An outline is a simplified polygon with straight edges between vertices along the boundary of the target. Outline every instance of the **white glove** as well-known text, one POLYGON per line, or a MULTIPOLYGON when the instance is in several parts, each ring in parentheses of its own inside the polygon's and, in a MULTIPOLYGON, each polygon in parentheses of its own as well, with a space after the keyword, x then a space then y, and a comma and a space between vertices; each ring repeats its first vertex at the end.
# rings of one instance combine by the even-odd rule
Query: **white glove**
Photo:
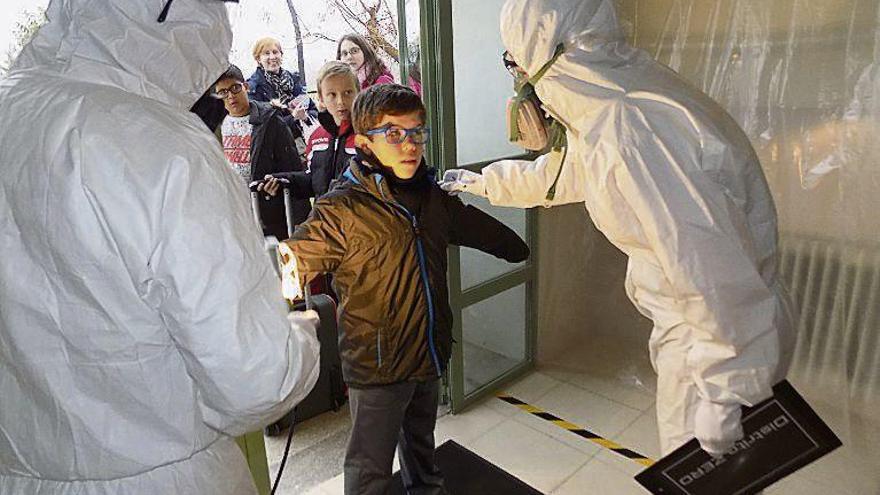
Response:
POLYGON ((293 251, 287 242, 280 242, 277 247, 277 254, 279 267, 281 275, 282 289, 282 296, 289 302, 293 302, 297 300, 302 299, 304 295, 303 288, 301 287, 297 260, 293 251))
POLYGON ((741 408, 739 404, 722 404, 700 399, 696 409, 694 421, 694 435, 701 445, 702 449, 714 457, 720 457, 733 446, 736 441, 740 440, 743 436, 741 420, 741 408))
POLYGON ((479 196, 484 197, 488 196, 486 189, 485 181, 482 175, 465 169, 453 169, 445 172, 442 180, 439 184, 442 190, 454 195, 460 192, 465 192, 479 196))
POLYGON ((308 310, 304 311, 293 311, 288 313, 287 317, 293 331, 298 331, 305 332, 314 339, 317 339, 317 328, 320 323, 320 319, 318 313, 314 310, 308 310))

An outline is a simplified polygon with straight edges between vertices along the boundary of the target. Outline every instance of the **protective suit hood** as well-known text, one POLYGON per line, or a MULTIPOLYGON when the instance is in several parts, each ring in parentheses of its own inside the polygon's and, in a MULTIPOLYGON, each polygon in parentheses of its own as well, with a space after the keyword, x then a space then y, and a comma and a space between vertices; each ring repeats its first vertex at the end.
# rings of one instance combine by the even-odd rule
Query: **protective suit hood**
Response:
POLYGON ((225 5, 220 1, 197 0, 176 0, 165 23, 156 21, 165 4, 165 0, 52 0, 47 9, 48 23, 42 27, 17 59, 10 72, 34 70, 57 74, 65 78, 114 87, 183 109, 189 109, 204 92, 229 65, 228 58, 232 36, 225 5))
POLYGON ((565 51, 549 68, 545 75, 535 84, 535 90, 547 110, 572 132, 589 127, 599 116, 594 110, 609 100, 620 98, 640 82, 629 69, 634 66, 650 60, 645 53, 628 45, 620 28, 612 0, 509 0, 502 9, 500 18, 502 41, 513 60, 531 76, 539 71, 543 65, 552 59, 557 46, 562 44, 565 51), (570 105, 572 98, 597 99, 596 105, 570 105))
POLYGON ((561 43, 568 48, 578 47, 589 50, 597 50, 607 44, 613 45, 623 41, 623 36, 620 30, 612 2, 608 0, 541 0, 537 1, 520 0, 507 2, 501 12, 501 37, 506 48, 515 61, 530 74, 536 73, 538 69, 551 59, 557 46, 561 43))

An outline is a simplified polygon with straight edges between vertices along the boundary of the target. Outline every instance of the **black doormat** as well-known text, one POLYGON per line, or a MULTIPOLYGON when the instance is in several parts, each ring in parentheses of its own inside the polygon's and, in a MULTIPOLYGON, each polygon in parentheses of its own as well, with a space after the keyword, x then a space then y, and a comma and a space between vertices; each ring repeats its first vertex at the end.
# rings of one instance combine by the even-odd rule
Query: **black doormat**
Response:
MULTIPOLYGON (((445 485, 449 495, 489 495, 493 494, 516 495, 542 495, 542 493, 452 440, 449 440, 436 449, 435 458, 438 466, 443 473, 445 485)), ((399 471, 394 474, 394 479, 390 495, 405 495, 399 471)))

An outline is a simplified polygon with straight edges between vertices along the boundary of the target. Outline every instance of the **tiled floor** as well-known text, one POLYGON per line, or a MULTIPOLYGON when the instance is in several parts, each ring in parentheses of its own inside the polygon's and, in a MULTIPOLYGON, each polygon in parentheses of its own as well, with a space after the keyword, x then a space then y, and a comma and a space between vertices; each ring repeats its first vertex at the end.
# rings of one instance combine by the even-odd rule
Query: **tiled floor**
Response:
MULTIPOLYGON (((445 416, 439 419, 436 431, 437 445, 448 439, 453 439, 545 493, 556 495, 622 495, 647 493, 632 479, 643 467, 495 398, 490 398, 461 414, 445 416)), ((590 373, 558 367, 544 367, 506 388, 506 392, 522 400, 615 441, 654 459, 659 455, 653 397, 649 389, 590 373)), ((768 489, 766 493, 782 495, 879 495, 872 487, 880 467, 872 470, 867 464, 854 467, 851 452, 842 449, 768 489)), ((342 478, 340 474, 311 489, 308 495, 337 495, 342 493, 342 478)))
MULTIPOLYGON (((277 491, 278 495, 300 495, 342 472, 342 461, 351 426, 351 422, 347 406, 336 412, 328 412, 300 423, 296 425, 289 456, 277 491)), ((276 437, 266 437, 266 446, 270 475, 273 481, 278 471, 286 443, 287 437, 286 433, 276 437)))

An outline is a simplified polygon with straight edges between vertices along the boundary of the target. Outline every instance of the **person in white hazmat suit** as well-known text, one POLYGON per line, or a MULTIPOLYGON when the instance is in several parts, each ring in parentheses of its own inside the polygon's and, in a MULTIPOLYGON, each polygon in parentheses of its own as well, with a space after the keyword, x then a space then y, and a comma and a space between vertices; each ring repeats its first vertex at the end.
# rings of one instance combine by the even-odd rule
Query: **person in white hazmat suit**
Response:
POLYGON ((626 44, 610 0, 508 0, 501 12, 501 36, 510 59, 531 82, 544 110, 564 127, 567 146, 531 161, 505 160, 485 166, 480 174, 463 170, 448 170, 441 187, 453 193, 463 191, 487 197, 493 205, 527 207, 583 202, 597 228, 629 257, 626 288, 631 301, 655 324, 649 342, 651 361, 658 375, 657 413, 661 447, 664 456, 693 437, 713 456, 727 451, 742 435, 740 409, 772 396, 771 387, 785 376, 794 344, 788 299, 777 274, 777 223, 775 207, 756 154, 741 129, 716 103, 645 53, 626 44))
POLYGON ((257 493, 244 458, 232 436, 255 430, 282 415, 309 392, 319 375, 315 314, 292 313, 289 323, 277 278, 263 249, 261 233, 248 208, 248 193, 227 165, 215 138, 188 109, 227 67, 231 33, 224 2, 214 0, 175 0, 159 22, 166 0, 52 0, 47 10, 48 21, 22 53, 0 86, 0 317, 0 494, 163 494, 212 495, 257 493))

